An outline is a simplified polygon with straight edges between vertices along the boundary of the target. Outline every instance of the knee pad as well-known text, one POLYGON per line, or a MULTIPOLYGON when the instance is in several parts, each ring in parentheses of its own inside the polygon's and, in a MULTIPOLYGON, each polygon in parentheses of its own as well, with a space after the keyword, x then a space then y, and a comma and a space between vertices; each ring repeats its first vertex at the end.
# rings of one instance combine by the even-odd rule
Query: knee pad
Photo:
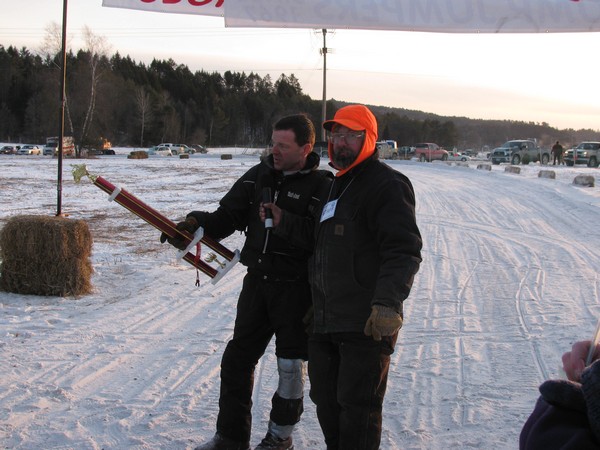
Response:
POLYGON ((298 399, 303 398, 305 374, 305 362, 301 359, 293 359, 277 358, 277 362, 279 377, 279 381, 277 393, 282 399, 298 399))

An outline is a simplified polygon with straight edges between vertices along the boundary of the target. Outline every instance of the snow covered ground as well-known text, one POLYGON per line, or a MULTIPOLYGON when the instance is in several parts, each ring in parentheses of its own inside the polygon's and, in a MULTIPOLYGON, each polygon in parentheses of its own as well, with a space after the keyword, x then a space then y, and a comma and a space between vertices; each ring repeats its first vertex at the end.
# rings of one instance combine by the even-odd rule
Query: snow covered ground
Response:
MULTIPOLYGON (((600 187, 579 187, 572 183, 576 174, 593 174, 600 183, 598 169, 555 167, 556 179, 539 178, 540 165, 523 166, 520 174, 505 173, 505 165, 478 171, 476 160, 465 166, 392 160, 388 164, 410 177, 416 189, 418 222, 424 238, 424 260, 405 308, 406 319, 393 358, 385 405, 382 450, 515 449, 520 430, 535 402, 539 382, 558 375, 561 354, 576 340, 591 338, 600 314, 600 232, 600 187)), ((212 436, 218 407, 220 358, 233 329, 236 302, 245 270, 239 264, 215 286, 202 274, 200 287, 195 287, 195 270, 185 263, 176 263, 174 248, 159 243, 159 233, 117 204, 87 180, 75 185, 70 174, 72 160, 64 160, 62 210, 72 218, 87 220, 93 234, 94 293, 80 298, 42 297, 0 293, 0 444, 6 449, 189 449, 212 436)), ((115 155, 86 160, 89 171, 123 187, 176 222, 192 209, 213 210, 230 185, 259 159, 242 150, 234 151, 233 160, 221 160, 215 151, 185 159, 158 157, 142 160, 125 159, 126 148, 115 155)), ((55 215, 57 199, 57 160, 49 157, 0 155, 0 227, 12 216, 26 214, 55 215)), ((277 381, 274 357, 270 348, 257 369, 254 396, 252 445, 256 445, 265 433, 271 398, 277 381)), ((306 394, 305 414, 295 434, 296 450, 324 448, 314 409, 306 394)), ((236 234, 222 242, 232 249, 241 248, 243 237, 236 234)))

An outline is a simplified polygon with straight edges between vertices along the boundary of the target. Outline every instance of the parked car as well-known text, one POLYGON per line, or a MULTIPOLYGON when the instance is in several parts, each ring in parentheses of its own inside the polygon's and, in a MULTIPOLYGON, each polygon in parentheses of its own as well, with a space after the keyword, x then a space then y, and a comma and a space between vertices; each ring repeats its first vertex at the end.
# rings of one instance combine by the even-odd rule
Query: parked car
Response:
POLYGON ((171 148, 173 155, 180 154, 194 154, 196 151, 192 148, 184 144, 173 144, 171 148))
POLYGON ((43 152, 42 151, 39 146, 35 145, 31 145, 27 144, 22 146, 17 150, 17 154, 20 155, 39 155, 43 152))
POLYGON ((415 147, 409 146, 400 146, 398 149, 398 155, 400 159, 404 159, 406 160, 410 159, 415 156, 415 147))
POLYGON ((173 155, 171 147, 163 144, 149 148, 147 152, 149 156, 150 155, 171 156, 173 155))
POLYGON ((585 164, 589 167, 598 167, 600 160, 600 142, 582 142, 574 148, 567 150, 563 156, 563 160, 567 166, 573 166, 576 164, 585 164))
POLYGON ((80 151, 82 156, 87 154, 88 156, 91 155, 95 156, 104 155, 114 155, 116 154, 115 150, 111 148, 104 149, 92 148, 88 147, 84 147, 80 149, 80 151))
MULTIPOLYGON (((376 142, 376 146, 378 153, 380 159, 394 159, 394 160, 398 159, 398 151, 397 146, 395 147, 387 141, 380 141, 376 142)), ((391 141, 394 142, 396 141, 391 141)))
POLYGON ((192 144, 191 146, 196 152, 197 153, 205 154, 209 151, 203 146, 198 144, 192 144))
POLYGON ((415 156, 419 161, 423 162, 427 161, 430 162, 434 160, 440 160, 444 161, 448 160, 448 151, 442 148, 438 145, 434 143, 419 143, 415 145, 415 156))
POLYGON ((449 152, 448 157, 448 161, 468 161, 472 158, 471 157, 465 154, 463 154, 459 152, 449 152))
POLYGON ((0 148, 0 154, 15 154, 17 150, 16 149, 14 146, 9 145, 5 145, 0 148))

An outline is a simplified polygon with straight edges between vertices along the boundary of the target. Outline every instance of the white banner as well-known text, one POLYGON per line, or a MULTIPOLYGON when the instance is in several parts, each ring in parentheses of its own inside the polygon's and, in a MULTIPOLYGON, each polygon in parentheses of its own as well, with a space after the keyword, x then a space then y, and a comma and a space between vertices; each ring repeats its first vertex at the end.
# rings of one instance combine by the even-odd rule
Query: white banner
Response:
POLYGON ((214 16, 224 16, 223 5, 225 0, 103 0, 102 5, 107 7, 111 7, 142 10, 160 12, 188 14, 194 14, 214 16))
POLYGON ((233 27, 272 27, 362 29, 464 33, 525 33, 548 32, 579 32, 600 31, 600 0, 103 0, 103 6, 174 13, 224 16, 226 25, 233 27))
POLYGON ((600 0, 366 0, 227 0, 225 7, 225 22, 227 26, 248 27, 279 27, 395 30, 464 33, 504 33, 573 32, 600 31, 600 0))

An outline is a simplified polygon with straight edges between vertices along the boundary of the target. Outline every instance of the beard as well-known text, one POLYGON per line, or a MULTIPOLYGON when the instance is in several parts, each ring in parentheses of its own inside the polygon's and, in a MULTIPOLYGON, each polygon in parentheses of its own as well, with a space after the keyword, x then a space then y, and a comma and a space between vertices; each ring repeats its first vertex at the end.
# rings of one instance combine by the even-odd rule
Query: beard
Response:
POLYGON ((356 152, 352 149, 346 146, 341 147, 334 147, 332 154, 332 162, 335 167, 340 169, 344 169, 350 166, 356 159, 358 155, 358 152, 356 152))

